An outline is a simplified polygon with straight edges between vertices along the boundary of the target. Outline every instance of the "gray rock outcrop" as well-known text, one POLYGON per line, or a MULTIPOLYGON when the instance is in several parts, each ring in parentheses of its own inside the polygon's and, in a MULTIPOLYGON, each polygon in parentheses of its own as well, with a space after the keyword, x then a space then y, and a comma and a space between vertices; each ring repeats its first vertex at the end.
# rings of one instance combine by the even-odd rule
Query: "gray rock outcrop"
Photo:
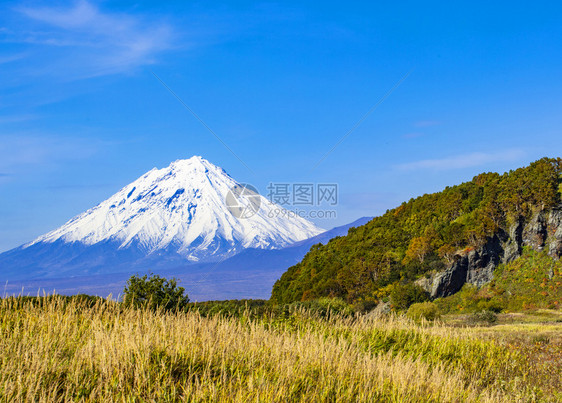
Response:
POLYGON ((550 233, 548 237, 549 241, 548 243, 549 251, 549 255, 554 258, 558 259, 562 257, 562 210, 556 209, 551 211, 548 221, 548 228, 550 229, 550 233))
POLYGON ((537 213, 526 224, 521 219, 514 223, 507 232, 500 230, 495 236, 491 238, 482 246, 456 254, 453 262, 446 270, 439 272, 428 278, 419 279, 416 283, 425 289, 434 298, 449 296, 460 290, 464 284, 468 283, 479 287, 491 281, 493 277, 493 273, 498 264, 511 262, 520 256, 523 246, 527 246, 537 251, 547 249, 550 256, 556 259, 562 258, 562 207, 537 213))

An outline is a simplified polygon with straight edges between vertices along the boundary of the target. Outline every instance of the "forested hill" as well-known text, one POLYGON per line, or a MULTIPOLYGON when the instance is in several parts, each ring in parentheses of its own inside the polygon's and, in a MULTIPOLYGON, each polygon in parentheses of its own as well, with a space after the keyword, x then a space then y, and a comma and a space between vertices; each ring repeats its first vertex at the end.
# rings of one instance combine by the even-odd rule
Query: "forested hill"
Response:
POLYGON ((376 301, 386 296, 395 285, 412 282, 423 277, 429 278, 448 269, 463 256, 486 245, 501 234, 507 234, 528 223, 540 212, 552 209, 561 204, 561 189, 562 159, 543 158, 525 167, 501 175, 497 173, 482 173, 469 182, 446 188, 441 192, 422 196, 411 200, 360 227, 350 229, 347 236, 335 238, 325 245, 314 245, 300 263, 288 269, 273 287, 272 300, 281 303, 313 299, 326 296, 345 298, 348 302, 367 301, 376 301))

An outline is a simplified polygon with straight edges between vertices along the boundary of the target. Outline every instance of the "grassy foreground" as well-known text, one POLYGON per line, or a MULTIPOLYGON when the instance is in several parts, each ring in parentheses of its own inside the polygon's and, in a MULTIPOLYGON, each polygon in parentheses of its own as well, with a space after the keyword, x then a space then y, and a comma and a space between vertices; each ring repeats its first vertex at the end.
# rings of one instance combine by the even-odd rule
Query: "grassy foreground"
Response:
POLYGON ((0 301, 0 400, 5 401, 240 401, 270 402, 353 401, 456 402, 475 401, 560 401, 562 397, 561 323, 508 325, 489 327, 457 327, 444 324, 414 323, 403 317, 371 318, 367 316, 320 318, 301 310, 282 317, 254 317, 250 315, 232 318, 217 315, 203 318, 198 312, 169 313, 138 309, 125 309, 116 302, 99 300, 93 303, 59 298, 32 300, 10 298, 0 301))

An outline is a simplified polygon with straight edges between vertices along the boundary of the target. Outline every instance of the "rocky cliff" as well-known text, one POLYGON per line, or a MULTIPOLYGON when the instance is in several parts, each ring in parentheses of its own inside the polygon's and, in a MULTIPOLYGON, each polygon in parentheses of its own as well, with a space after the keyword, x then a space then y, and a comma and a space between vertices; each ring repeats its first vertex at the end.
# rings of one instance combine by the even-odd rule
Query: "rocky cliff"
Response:
POLYGON ((432 298, 445 297, 453 294, 460 290, 466 283, 479 287, 489 282, 493 277, 493 273, 498 264, 511 262, 520 256, 523 246, 527 246, 538 251, 546 250, 551 257, 555 259, 562 257, 562 205, 550 210, 545 210, 535 214, 531 220, 527 222, 520 220, 511 225, 508 231, 501 230, 493 237, 487 240, 485 244, 476 248, 471 248, 458 252, 454 257, 453 261, 447 269, 437 273, 428 278, 422 278, 416 282, 429 292, 432 298))

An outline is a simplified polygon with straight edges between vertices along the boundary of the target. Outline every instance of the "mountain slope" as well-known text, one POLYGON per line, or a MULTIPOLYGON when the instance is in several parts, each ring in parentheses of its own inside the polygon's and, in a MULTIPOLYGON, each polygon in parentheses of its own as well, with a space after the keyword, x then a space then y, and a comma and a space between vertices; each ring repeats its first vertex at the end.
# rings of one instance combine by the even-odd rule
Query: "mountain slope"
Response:
POLYGON ((290 268, 273 287, 272 297, 274 301, 282 303, 328 296, 342 297, 350 301, 370 300, 375 301, 385 297, 402 284, 415 282, 429 291, 436 290, 434 297, 446 295, 458 291, 466 282, 480 285, 490 280, 494 269, 500 262, 513 260, 519 256, 523 245, 530 245, 538 250, 547 247, 551 257, 558 258, 562 255, 562 232, 560 187, 562 170, 562 160, 544 158, 526 167, 500 175, 496 173, 487 173, 476 176, 472 181, 413 199, 360 227, 350 231, 346 237, 333 239, 324 246, 313 248, 300 263, 290 268))
POLYGON ((179 160, 162 169, 153 169, 100 204, 74 218, 61 227, 25 245, 0 255, 0 271, 11 278, 15 275, 25 278, 66 274, 79 275, 118 271, 132 268, 167 267, 195 262, 216 261, 232 256, 247 248, 277 249, 319 234, 322 230, 299 216, 277 213, 283 209, 256 193, 238 194, 246 189, 220 168, 200 157, 193 157, 186 160, 179 160))

